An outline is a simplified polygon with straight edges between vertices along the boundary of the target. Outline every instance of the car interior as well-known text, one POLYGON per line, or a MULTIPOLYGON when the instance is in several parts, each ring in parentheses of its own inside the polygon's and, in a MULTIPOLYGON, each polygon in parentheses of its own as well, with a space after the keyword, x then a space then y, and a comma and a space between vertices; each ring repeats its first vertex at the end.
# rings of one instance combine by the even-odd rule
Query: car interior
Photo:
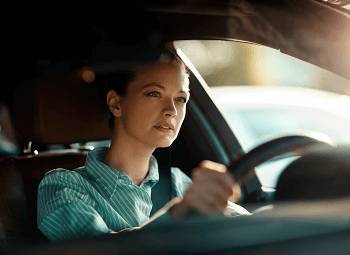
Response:
MULTIPOLYGON (((17 248, 49 244, 48 240, 37 227, 37 190, 40 182, 46 172, 60 167, 71 170, 84 165, 87 154, 91 148, 85 143, 110 140, 111 133, 108 124, 110 113, 105 101, 105 83, 109 75, 116 71, 152 61, 161 55, 161 46, 176 52, 173 41, 196 39, 233 40, 267 46, 322 67, 350 80, 349 59, 350 12, 333 6, 326 1, 270 1, 266 4, 262 1, 245 1, 177 1, 163 5, 157 0, 136 10, 129 5, 125 7, 129 16, 145 15, 151 18, 135 30, 134 24, 117 32, 114 25, 124 20, 119 17, 111 23, 89 26, 43 24, 33 30, 28 23, 19 29, 22 35, 33 33, 32 39, 21 49, 16 49, 23 60, 17 64, 15 83, 9 90, 1 88, 1 113, 8 108, 8 117, 0 119, 4 132, 0 132, 0 251, 9 252, 17 248), (333 19, 337 19, 337 25, 330 23, 333 19)), ((244 206, 251 202, 261 202, 251 208, 259 208, 272 203, 264 198, 260 183, 254 172, 254 167, 274 156, 289 152, 298 153, 313 145, 324 145, 312 150, 289 166, 280 177, 274 201, 286 201, 346 198, 350 195, 346 184, 349 179, 349 164, 350 148, 345 146, 337 148, 311 137, 305 136, 285 137, 268 142, 248 153, 244 149, 226 121, 208 94, 205 83, 199 74, 184 57, 183 59, 192 71, 190 78, 191 98, 188 104, 187 114, 178 137, 170 149, 172 165, 178 167, 189 176, 200 161, 206 159, 225 164, 241 185, 243 194, 240 203, 244 206)), ((256 252, 261 246, 256 246, 251 252, 256 252)), ((161 153, 161 148, 154 153, 161 153)))
MULTIPOLYGON (((15 245, 22 242, 29 244, 41 241, 47 241, 46 237, 36 228, 36 214, 37 188, 45 173, 53 169, 62 168, 71 170, 84 165, 88 150, 82 146, 78 149, 70 148, 69 144, 109 140, 111 133, 108 124, 110 113, 108 108, 104 101, 104 92, 98 92, 98 82, 89 84, 83 81, 78 84, 74 81, 70 83, 67 77, 50 77, 20 84, 14 96, 13 120, 16 134, 19 141, 28 146, 26 155, 14 157, 7 157, 1 161, 1 184, 3 197, 8 199, 2 199, 2 213, 7 212, 0 218, 4 219, 2 229, 6 245, 15 245), (68 148, 49 150, 49 145, 64 145, 68 148)), ((205 118, 196 112, 189 110, 178 138, 171 147, 173 165, 177 166, 189 175, 191 170, 203 159, 210 159, 214 161, 222 161, 218 152, 213 147, 211 140, 218 139, 213 133, 208 140, 206 131, 210 127, 205 118), (202 126, 208 125, 204 131, 202 126), (195 114, 196 118, 190 119, 195 114)), ((194 91, 194 86, 195 81, 191 78, 191 86, 194 91)))

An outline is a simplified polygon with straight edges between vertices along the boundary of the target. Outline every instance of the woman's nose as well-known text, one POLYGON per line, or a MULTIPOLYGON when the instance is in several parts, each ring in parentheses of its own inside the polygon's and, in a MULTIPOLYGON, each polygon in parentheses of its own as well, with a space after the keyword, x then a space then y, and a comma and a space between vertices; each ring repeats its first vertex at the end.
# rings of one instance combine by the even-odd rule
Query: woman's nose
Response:
POLYGON ((164 110, 166 116, 176 117, 177 115, 177 110, 174 102, 172 99, 171 101, 169 100, 166 104, 164 110))

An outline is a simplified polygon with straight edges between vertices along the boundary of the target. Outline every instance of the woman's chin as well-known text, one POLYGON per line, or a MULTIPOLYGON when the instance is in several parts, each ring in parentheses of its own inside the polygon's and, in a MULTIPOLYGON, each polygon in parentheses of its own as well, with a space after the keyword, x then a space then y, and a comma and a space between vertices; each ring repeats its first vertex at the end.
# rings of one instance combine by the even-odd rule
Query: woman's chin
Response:
POLYGON ((157 141, 156 146, 158 148, 164 148, 168 147, 172 144, 175 139, 165 138, 164 139, 157 141))

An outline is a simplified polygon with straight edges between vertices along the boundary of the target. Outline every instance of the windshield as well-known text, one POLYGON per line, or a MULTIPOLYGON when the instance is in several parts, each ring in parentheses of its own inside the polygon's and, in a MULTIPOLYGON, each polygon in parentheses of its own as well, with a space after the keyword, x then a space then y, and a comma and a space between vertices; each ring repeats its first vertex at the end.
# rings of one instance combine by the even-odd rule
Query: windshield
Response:
MULTIPOLYGON (((350 81, 330 72, 295 58, 283 54, 277 50, 262 46, 239 42, 210 40, 194 41, 178 41, 174 43, 176 50, 185 54, 206 82, 203 86, 208 86, 208 92, 212 99, 224 116, 244 149, 249 151, 272 136, 291 134, 300 134, 300 132, 315 132, 327 136, 337 144, 350 144, 350 115, 347 111, 350 107, 350 81)), ((264 187, 276 187, 279 176, 287 165, 296 157, 267 162, 257 167, 257 174, 264 187)))
POLYGON ((349 94, 350 81, 323 69, 308 63, 284 54, 274 49, 258 45, 239 42, 211 40, 187 40, 174 42, 176 48, 181 50, 190 60, 194 66, 204 79, 209 87, 220 86, 245 85, 266 86, 285 86, 311 88, 334 92, 341 94, 349 94))
POLYGON ((174 46, 186 55, 203 78, 211 90, 210 95, 218 107, 222 111, 244 147, 248 150, 257 145, 264 136, 303 131, 312 131, 324 133, 338 144, 350 144, 350 115, 346 112, 350 105, 350 98, 343 95, 350 95, 350 81, 327 71, 295 58, 283 54, 276 50, 266 47, 245 43, 226 41, 195 40, 191 41, 176 41, 174 46), (277 93, 273 88, 280 88, 277 93))
POLYGON ((235 128, 246 148, 250 150, 259 144, 264 137, 277 135, 283 133, 288 133, 308 131, 313 131, 327 134, 336 144, 350 144, 350 120, 338 115, 333 114, 323 110, 306 108, 307 109, 289 108, 264 108, 240 109, 230 108, 225 111, 227 114, 229 120, 235 128), (323 121, 327 118, 327 122, 323 121))

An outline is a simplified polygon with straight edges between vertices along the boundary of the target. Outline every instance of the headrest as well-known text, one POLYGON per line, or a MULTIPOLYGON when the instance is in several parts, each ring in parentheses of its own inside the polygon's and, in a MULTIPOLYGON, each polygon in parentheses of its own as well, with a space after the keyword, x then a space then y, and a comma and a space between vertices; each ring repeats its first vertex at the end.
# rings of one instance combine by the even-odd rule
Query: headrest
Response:
POLYGON ((91 81, 95 78, 82 80, 82 72, 90 69, 84 69, 80 68, 66 75, 46 77, 41 77, 30 80, 22 81, 19 85, 14 97, 13 116, 14 114, 14 127, 18 140, 22 142, 27 142, 31 141, 38 144, 67 144, 81 142, 104 140, 110 139, 111 133, 108 124, 110 113, 105 101, 104 88, 91 81))
POLYGON ((321 147, 313 149, 312 150, 289 165, 280 176, 276 190, 275 199, 277 201, 304 200, 314 200, 335 199, 350 196, 350 190, 349 186, 350 180, 350 147, 347 146, 329 148, 321 147))

